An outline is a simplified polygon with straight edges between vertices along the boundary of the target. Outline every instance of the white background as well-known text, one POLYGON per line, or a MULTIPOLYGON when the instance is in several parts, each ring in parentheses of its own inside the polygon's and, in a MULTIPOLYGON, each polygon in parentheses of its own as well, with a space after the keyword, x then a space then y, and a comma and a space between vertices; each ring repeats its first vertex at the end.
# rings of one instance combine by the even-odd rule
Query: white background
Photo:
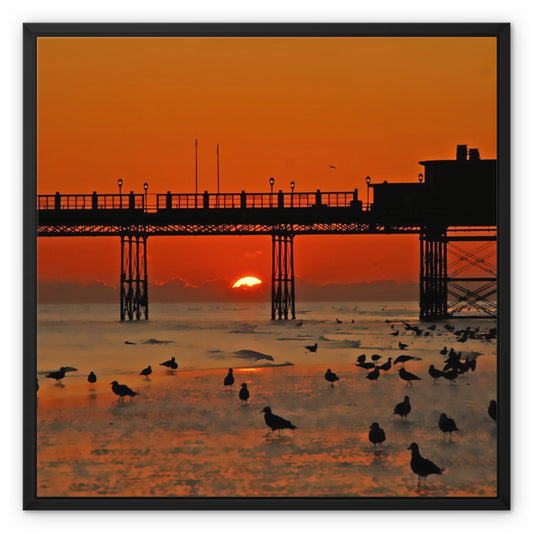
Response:
POLYGON ((150 529, 160 531, 215 530, 219 533, 240 531, 254 533, 303 529, 307 532, 343 531, 416 533, 430 529, 436 532, 464 531, 501 532, 509 528, 513 532, 532 531, 533 418, 531 411, 533 360, 531 341, 532 264, 531 247, 533 227, 533 175, 530 162, 533 154, 531 129, 533 102, 533 23, 531 3, 525 0, 422 0, 368 0, 360 3, 338 0, 308 1, 271 0, 267 2, 238 0, 213 1, 203 0, 151 0, 147 2, 135 0, 4 0, 0 9, 0 86, 0 178, 1 182, 0 306, 2 334, 0 347, 2 376, 1 401, 0 525, 4 531, 119 531, 138 532, 150 529), (512 512, 276 512, 264 513, 254 512, 28 512, 22 512, 22 403, 21 384, 22 362, 22 30, 22 22, 224 22, 512 22, 512 362, 512 512))

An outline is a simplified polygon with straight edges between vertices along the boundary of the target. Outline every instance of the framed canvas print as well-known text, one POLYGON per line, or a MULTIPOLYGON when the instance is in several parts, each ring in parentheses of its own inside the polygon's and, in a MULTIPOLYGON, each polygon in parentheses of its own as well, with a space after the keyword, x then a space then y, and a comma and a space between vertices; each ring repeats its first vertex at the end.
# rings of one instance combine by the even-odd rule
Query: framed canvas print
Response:
POLYGON ((24 38, 24 509, 509 509, 509 489, 509 245, 510 239, 509 24, 25 24, 24 38))

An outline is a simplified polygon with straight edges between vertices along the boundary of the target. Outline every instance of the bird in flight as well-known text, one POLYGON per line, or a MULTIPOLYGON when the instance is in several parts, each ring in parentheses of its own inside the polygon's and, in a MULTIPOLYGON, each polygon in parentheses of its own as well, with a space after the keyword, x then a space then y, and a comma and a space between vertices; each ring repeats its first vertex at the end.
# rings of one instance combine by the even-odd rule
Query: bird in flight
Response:
POLYGON ((332 169, 336 169, 336 166, 332 165, 329 165, 329 168, 332 169))

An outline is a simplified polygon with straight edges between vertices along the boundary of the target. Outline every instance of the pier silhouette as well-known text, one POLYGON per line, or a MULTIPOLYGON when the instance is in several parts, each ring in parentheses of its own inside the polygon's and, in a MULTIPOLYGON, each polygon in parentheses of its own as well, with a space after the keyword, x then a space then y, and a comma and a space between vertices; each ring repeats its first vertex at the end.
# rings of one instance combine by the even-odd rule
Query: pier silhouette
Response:
POLYGON ((418 181, 400 183, 374 182, 367 177, 366 203, 361 201, 357 190, 337 192, 333 191, 291 192, 265 192, 211 193, 205 190, 202 194, 148 193, 148 184, 144 185, 144 193, 108 194, 101 193, 37 195, 38 237, 86 236, 95 237, 119 237, 121 245, 120 320, 148 318, 148 284, 147 241, 150 236, 217 235, 271 235, 272 241, 271 319, 296 319, 295 295, 294 238, 298 235, 365 234, 418 234, 420 238, 420 319, 433 320, 458 316, 467 309, 475 310, 476 316, 495 318, 497 313, 495 297, 497 290, 495 257, 497 228, 497 160, 481 160, 477 149, 468 149, 466 145, 458 145, 456 160, 420 161, 426 175, 419 174, 418 181))

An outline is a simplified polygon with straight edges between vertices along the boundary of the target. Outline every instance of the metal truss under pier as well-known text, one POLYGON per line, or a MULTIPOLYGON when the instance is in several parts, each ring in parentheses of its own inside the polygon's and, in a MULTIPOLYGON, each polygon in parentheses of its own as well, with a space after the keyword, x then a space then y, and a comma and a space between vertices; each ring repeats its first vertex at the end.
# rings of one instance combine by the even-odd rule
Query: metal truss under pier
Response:
POLYGON ((445 318, 497 318, 497 306, 495 297, 497 293, 497 275, 495 262, 497 237, 495 231, 482 231, 475 235, 458 234, 449 235, 446 227, 424 227, 420 233, 420 320, 433 320, 445 318))
POLYGON ((272 235, 272 259, 271 312, 271 319, 288 319, 290 314, 291 319, 296 319, 295 310, 294 263, 293 248, 294 234, 290 228, 276 230, 272 235))
POLYGON ((121 265, 120 288, 120 321, 137 319, 138 321, 143 317, 148 320, 148 291, 147 258, 146 251, 148 235, 139 231, 125 232, 121 236, 121 265))

